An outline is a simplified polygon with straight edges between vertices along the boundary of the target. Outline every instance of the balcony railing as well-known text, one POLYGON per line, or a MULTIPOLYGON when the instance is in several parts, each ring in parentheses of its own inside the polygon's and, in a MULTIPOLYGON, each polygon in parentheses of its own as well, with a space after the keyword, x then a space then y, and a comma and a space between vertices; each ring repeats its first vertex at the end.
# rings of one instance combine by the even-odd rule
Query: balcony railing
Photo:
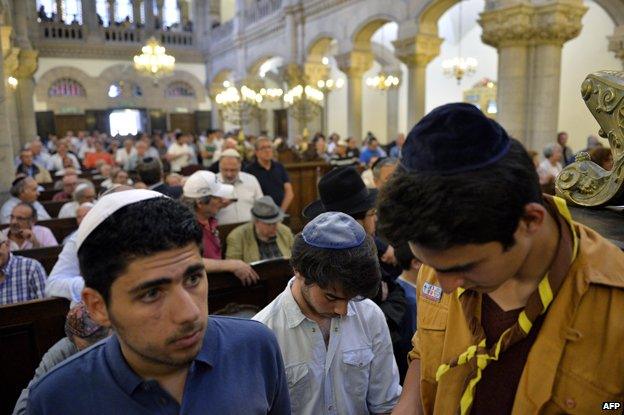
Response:
POLYGON ((186 32, 164 31, 161 30, 154 33, 154 36, 159 40, 162 45, 169 45, 174 46, 189 47, 193 46, 193 32, 186 32))
POLYGON ((141 30, 132 28, 110 27, 103 27, 103 33, 105 42, 129 43, 142 42, 141 30))
POLYGON ((211 34, 214 41, 219 41, 231 35, 233 31, 233 20, 229 20, 213 28, 211 34))
POLYGON ((252 24, 263 19, 268 16, 272 15, 280 9, 282 5, 282 0, 259 0, 253 4, 253 5, 246 9, 244 14, 245 18, 245 22, 247 25, 252 24))
POLYGON ((43 39, 53 39, 75 41, 79 41, 83 40, 83 27, 77 24, 69 25, 59 22, 40 22, 40 32, 43 39))

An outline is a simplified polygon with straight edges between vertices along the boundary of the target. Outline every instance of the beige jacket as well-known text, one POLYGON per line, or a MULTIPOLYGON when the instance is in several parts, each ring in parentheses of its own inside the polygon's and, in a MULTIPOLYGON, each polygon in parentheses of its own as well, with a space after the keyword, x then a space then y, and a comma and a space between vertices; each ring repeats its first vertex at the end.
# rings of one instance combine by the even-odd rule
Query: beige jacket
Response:
MULTIPOLYGON (((255 262, 260 260, 260 254, 254 231, 253 221, 239 226, 231 231, 226 240, 226 259, 240 259, 247 263, 255 262)), ((291 255, 291 248, 294 241, 294 237, 291 230, 286 226, 280 223, 277 230, 277 245, 284 258, 289 258, 291 255)))

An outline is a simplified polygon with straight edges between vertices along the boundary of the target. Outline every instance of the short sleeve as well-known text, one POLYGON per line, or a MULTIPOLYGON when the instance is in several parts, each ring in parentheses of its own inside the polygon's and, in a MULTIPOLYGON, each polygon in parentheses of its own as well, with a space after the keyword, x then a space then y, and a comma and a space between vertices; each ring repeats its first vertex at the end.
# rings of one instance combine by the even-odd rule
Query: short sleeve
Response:
POLYGON ((282 181, 285 183, 290 183, 290 180, 286 170, 284 166, 280 164, 281 170, 280 174, 281 174, 282 181))

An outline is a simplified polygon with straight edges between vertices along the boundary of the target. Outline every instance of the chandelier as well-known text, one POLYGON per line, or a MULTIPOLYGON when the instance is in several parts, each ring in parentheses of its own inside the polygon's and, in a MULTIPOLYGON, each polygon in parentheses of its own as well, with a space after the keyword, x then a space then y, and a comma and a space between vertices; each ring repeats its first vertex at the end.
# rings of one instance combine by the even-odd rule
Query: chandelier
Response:
POLYGON ((303 127, 304 135, 307 130, 307 124, 313 120, 320 112, 322 103, 325 95, 322 91, 309 85, 303 85, 299 84, 285 93, 283 98, 284 102, 289 108, 291 116, 303 127))
POLYGON ((274 101, 278 100, 282 97, 284 93, 282 89, 280 88, 261 88, 259 92, 263 99, 264 100, 270 101, 274 101))
POLYGON ((229 122, 242 128, 249 121, 250 117, 255 116, 259 106, 263 101, 263 95, 244 85, 238 88, 228 81, 224 81, 223 86, 225 89, 216 95, 215 100, 217 104, 223 111, 224 118, 229 122))
POLYGON ((344 85, 344 80, 340 78, 336 80, 329 78, 331 79, 322 79, 317 82, 317 86, 320 91, 326 94, 334 90, 335 89, 339 89, 343 87, 344 85))
POLYGON ((373 77, 368 77, 366 80, 366 85, 372 88, 379 89, 377 90, 383 91, 387 90, 391 88, 395 88, 399 86, 400 81, 398 77, 391 75, 386 74, 382 71, 377 75, 373 77))
POLYGON ((146 45, 142 47, 140 55, 134 55, 134 68, 139 72, 157 79, 169 74, 173 72, 175 64, 175 57, 166 54, 165 47, 161 46, 155 38, 153 36, 148 40, 146 45))
POLYGON ((477 60, 471 57, 465 58, 462 57, 462 51, 461 47, 462 41, 462 6, 463 0, 459 0, 458 32, 459 39, 458 46, 458 57, 444 60, 442 66, 444 75, 450 78, 456 78, 458 85, 459 85, 463 77, 473 75, 476 71, 478 64, 477 60))

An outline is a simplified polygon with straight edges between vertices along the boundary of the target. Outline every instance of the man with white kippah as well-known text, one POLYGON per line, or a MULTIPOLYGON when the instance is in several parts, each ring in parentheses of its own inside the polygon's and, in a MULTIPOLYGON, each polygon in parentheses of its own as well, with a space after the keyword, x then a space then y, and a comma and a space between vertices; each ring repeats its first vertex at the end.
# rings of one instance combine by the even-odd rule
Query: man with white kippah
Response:
POLYGON ((218 230, 217 212, 228 205, 233 197, 233 186, 221 183, 213 172, 207 171, 197 171, 188 178, 183 187, 183 195, 180 201, 189 208, 195 215, 201 227, 203 236, 202 241, 203 255, 206 268, 208 272, 228 271, 234 273, 244 285, 249 285, 258 281, 259 277, 252 267, 239 259, 222 260, 222 253, 218 230))
POLYGON ((92 203, 96 197, 96 193, 94 185, 89 180, 84 180, 76 186, 72 196, 74 200, 70 202, 65 203, 61 208, 58 215, 58 218, 69 218, 76 217, 79 206, 84 203, 92 203))
POLYGON ((208 283, 201 255, 202 232, 192 213, 179 203, 155 191, 135 189, 103 196, 82 221, 76 236, 80 269, 86 283, 82 295, 91 317, 97 324, 114 329, 114 335, 57 366, 31 387, 28 406, 28 414, 75 413, 137 415, 151 413, 176 414, 290 414, 290 406, 283 364, 277 341, 271 331, 254 321, 215 316, 208 318, 208 283))
POLYGON ((375 303, 366 297, 375 296, 379 288, 381 277, 374 241, 357 221, 345 213, 325 212, 312 220, 295 239, 291 260, 295 275, 282 294, 254 317, 275 331, 284 358, 293 414, 375 414, 390 413, 398 401, 401 392, 398 369, 394 357, 389 330, 383 313, 375 303))

